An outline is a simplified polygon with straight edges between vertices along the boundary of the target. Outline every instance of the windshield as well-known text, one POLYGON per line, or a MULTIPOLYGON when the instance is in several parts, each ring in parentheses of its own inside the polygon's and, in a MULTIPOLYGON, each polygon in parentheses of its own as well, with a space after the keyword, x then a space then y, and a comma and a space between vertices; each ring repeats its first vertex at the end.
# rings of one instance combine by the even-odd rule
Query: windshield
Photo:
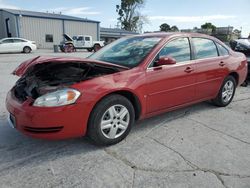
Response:
POLYGON ((139 37, 123 38, 118 40, 110 44, 104 48, 103 48, 89 57, 91 59, 93 59, 107 62, 132 68, 140 64, 142 61, 158 43, 162 38, 160 37, 145 37, 137 36, 139 37))

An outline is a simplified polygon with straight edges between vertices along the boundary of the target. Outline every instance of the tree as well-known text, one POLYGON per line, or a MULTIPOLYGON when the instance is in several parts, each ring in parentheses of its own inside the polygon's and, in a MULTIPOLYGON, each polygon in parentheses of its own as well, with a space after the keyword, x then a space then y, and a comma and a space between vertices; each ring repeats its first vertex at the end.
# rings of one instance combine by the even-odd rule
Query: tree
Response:
POLYGON ((170 27, 170 25, 166 23, 164 23, 160 25, 160 31, 170 32, 170 31, 174 32, 179 31, 178 27, 174 25, 175 26, 170 27))
POLYGON ((121 4, 120 5, 116 5, 116 11, 118 14, 119 15, 118 20, 121 24, 121 28, 130 31, 136 31, 141 30, 142 26, 145 22, 145 16, 142 16, 139 11, 145 3, 145 0, 121 0, 121 4))
POLYGON ((175 32, 179 31, 178 27, 174 25, 174 26, 171 27, 171 31, 175 32))
POLYGON ((171 31, 170 25, 166 24, 168 23, 164 23, 160 25, 160 31, 165 31, 166 32, 171 31))
POLYGON ((206 23, 200 26, 202 27, 200 28, 205 29, 212 29, 212 32, 215 32, 216 28, 216 26, 211 23, 206 23))
POLYGON ((241 31, 237 29, 234 29, 233 33, 239 38, 241 38, 241 31))

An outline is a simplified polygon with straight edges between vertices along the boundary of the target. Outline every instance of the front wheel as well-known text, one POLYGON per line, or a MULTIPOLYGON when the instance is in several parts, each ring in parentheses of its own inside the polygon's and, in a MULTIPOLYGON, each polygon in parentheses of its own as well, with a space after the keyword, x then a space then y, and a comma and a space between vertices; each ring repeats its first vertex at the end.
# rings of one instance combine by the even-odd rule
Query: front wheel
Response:
POLYGON ((126 98, 120 95, 116 95, 111 95, 105 98, 97 104, 90 116, 88 127, 88 134, 93 141, 98 145, 109 145, 118 143, 126 137, 130 131, 132 125, 134 124, 135 114, 133 106, 130 101, 126 98))
POLYGON ((91 48, 87 48, 88 53, 89 52, 92 52, 93 49, 91 48))
POLYGON ((218 94, 216 98, 211 101, 217 106, 224 107, 230 104, 233 98, 235 93, 236 87, 237 86, 235 78, 232 76, 227 76, 223 82, 223 83, 218 94))

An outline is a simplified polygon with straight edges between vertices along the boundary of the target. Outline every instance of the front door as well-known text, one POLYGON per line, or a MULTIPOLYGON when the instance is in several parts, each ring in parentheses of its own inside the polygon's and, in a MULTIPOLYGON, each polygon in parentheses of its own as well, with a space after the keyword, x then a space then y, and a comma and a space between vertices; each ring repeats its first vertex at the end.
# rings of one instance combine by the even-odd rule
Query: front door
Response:
POLYGON ((84 37, 82 36, 78 36, 78 37, 75 43, 75 47, 78 48, 83 48, 85 44, 84 39, 84 37))
POLYGON ((147 113, 152 113, 173 107, 188 103, 194 100, 195 92, 195 67, 194 63, 191 59, 191 54, 190 43, 188 38, 178 38, 170 41, 166 45, 159 53, 154 61, 155 61, 161 56, 169 56, 175 59, 177 63, 173 65, 156 66, 154 62, 153 62, 147 70, 146 76, 147 84, 147 93, 146 97, 147 105, 147 113))

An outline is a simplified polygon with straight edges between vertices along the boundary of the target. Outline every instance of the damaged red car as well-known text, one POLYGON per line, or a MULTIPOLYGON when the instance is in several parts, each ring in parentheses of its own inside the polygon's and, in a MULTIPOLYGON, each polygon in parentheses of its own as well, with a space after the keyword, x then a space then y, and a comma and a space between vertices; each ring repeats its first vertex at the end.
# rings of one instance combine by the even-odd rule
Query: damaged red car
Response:
POLYGON ((244 54, 233 51, 217 39, 206 35, 186 33, 153 33, 122 38, 112 43, 85 59, 71 58, 37 57, 21 64, 13 73, 21 77, 9 92, 6 101, 6 107, 10 114, 9 119, 10 124, 18 130, 29 136, 47 139, 62 139, 89 135, 97 144, 106 145, 118 143, 126 137, 135 121, 203 101, 211 100, 215 105, 223 107, 228 105, 233 99, 236 87, 244 82, 247 74, 247 61, 244 54))

